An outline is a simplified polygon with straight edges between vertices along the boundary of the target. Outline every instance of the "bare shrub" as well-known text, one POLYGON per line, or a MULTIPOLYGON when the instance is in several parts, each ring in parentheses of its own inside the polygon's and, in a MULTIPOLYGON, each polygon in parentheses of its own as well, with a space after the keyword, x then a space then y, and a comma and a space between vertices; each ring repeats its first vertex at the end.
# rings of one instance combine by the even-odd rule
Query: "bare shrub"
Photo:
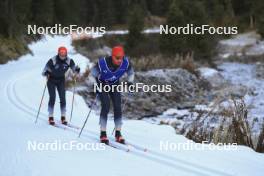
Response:
POLYGON ((195 112, 200 114, 194 119, 190 125, 185 127, 182 131, 186 137, 200 143, 206 141, 212 142, 216 144, 219 143, 236 143, 239 145, 243 145, 248 146, 258 152, 264 152, 264 124, 262 121, 262 127, 260 133, 253 132, 253 127, 250 123, 248 115, 248 107, 245 102, 243 98, 236 98, 231 97, 228 102, 230 103, 227 107, 223 108, 221 104, 222 99, 218 98, 212 106, 211 110, 207 112, 195 112), (211 118, 218 119, 218 125, 215 127, 210 126, 209 122, 211 118))

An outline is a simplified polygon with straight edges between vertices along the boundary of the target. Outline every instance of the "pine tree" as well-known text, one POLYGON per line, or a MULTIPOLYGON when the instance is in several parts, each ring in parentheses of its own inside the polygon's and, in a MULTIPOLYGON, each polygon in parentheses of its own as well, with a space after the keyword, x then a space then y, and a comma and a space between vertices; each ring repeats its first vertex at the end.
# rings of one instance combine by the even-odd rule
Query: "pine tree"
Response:
POLYGON ((253 12, 256 22, 257 31, 261 34, 262 38, 264 38, 264 9, 263 11, 264 7, 264 4, 262 0, 255 0, 255 2, 253 6, 253 12))
POLYGON ((31 12, 30 16, 32 23, 42 26, 46 26, 53 25, 54 23, 54 0, 32 0, 31 7, 31 12))
POLYGON ((157 16, 165 16, 169 8, 170 2, 172 0, 146 0, 147 7, 151 14, 157 16))
MULTIPOLYGON (((183 53, 186 47, 186 36, 182 35, 174 34, 175 35, 169 34, 162 34, 160 40, 160 48, 163 53, 167 55, 173 55, 177 53, 183 53)), ((167 21, 166 25, 170 26, 168 27, 173 27, 182 26, 186 25, 185 21, 185 17, 183 12, 181 8, 180 7, 180 2, 177 0, 173 0, 170 6, 167 17, 167 21)))
POLYGON ((54 21, 55 23, 59 23, 63 25, 78 24, 80 24, 80 12, 81 4, 80 0, 75 0, 73 4, 73 1, 71 0, 54 0, 54 15, 55 19, 54 21))
POLYGON ((5 23, 3 23, 7 26, 3 26, 6 28, 7 36, 10 38, 15 38, 20 37, 23 32, 25 25, 28 21, 27 15, 30 13, 30 6, 31 0, 20 1, 18 0, 6 0, 5 3, 5 8, 6 6, 5 12, 6 16, 4 18, 5 23))
POLYGON ((129 14, 128 19, 128 27, 129 33, 127 38, 126 47, 128 48, 132 48, 136 46, 142 39, 143 41, 143 34, 141 33, 144 27, 144 18, 143 11, 140 6, 136 4, 136 5, 133 6, 129 14))
POLYGON ((95 10, 94 7, 94 0, 80 0, 80 25, 85 26, 88 24, 92 25, 90 24, 93 22, 94 14, 95 13, 94 10, 95 10))
POLYGON ((1 10, 0 17, 0 32, 1 36, 7 37, 8 36, 8 32, 7 28, 9 20, 8 17, 8 0, 4 0, 0 1, 0 12, 1 10))
MULTIPOLYGON (((171 55, 180 54, 193 53, 194 51, 196 57, 203 58, 209 58, 211 51, 213 50, 214 44, 213 36, 211 36, 208 34, 201 35, 197 34, 188 34, 190 35, 182 34, 162 34, 160 42, 160 47, 161 51, 165 54, 171 55)), ((196 26, 200 26, 204 24, 208 24, 209 20, 208 16, 207 16, 204 4, 200 1, 180 0, 174 0, 170 6, 167 18, 167 25, 174 27, 183 27, 188 24, 196 26)))
MULTIPOLYGON (((206 33, 201 35, 200 34, 196 34, 188 35, 186 38, 186 42, 187 44, 185 50, 188 52, 194 52, 196 58, 210 58, 211 54, 211 51, 213 51, 214 45, 214 36, 210 34, 206 33)), ((183 1, 181 7, 181 8, 185 15, 185 19, 186 23, 191 24, 195 26, 201 26, 205 24, 209 24, 209 18, 206 13, 205 7, 203 3, 198 1, 193 2, 189 1, 183 1)))
POLYGON ((128 16, 128 11, 130 10, 129 5, 127 0, 114 0, 113 3, 113 7, 114 5, 115 9, 112 13, 114 14, 115 18, 115 23, 118 24, 126 24, 127 14, 128 16))

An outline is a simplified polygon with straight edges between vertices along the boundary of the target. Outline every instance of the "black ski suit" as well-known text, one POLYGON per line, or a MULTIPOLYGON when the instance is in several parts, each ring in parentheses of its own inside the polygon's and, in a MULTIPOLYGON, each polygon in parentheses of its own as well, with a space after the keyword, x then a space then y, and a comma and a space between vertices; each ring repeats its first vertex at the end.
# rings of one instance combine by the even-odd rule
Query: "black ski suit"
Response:
POLYGON ((77 67, 72 59, 67 57, 63 60, 57 55, 56 55, 48 61, 42 73, 43 76, 48 76, 48 80, 47 85, 49 94, 49 98, 48 109, 49 117, 53 117, 55 101, 56 99, 56 87, 57 89, 60 100, 60 102, 61 116, 65 117, 66 113, 66 108, 65 87, 65 74, 69 68, 74 72, 78 72, 80 71, 79 67, 77 67))

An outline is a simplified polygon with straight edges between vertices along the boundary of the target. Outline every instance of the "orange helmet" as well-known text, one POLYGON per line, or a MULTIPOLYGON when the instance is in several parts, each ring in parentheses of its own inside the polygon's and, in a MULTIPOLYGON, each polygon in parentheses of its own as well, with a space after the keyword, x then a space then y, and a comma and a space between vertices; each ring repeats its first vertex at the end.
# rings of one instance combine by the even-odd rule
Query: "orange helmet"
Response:
POLYGON ((58 48, 58 54, 62 56, 66 56, 67 54, 67 48, 63 46, 62 46, 58 48))
POLYGON ((122 63, 124 56, 125 55, 124 50, 122 46, 116 46, 112 48, 112 60, 115 65, 120 65, 122 63))

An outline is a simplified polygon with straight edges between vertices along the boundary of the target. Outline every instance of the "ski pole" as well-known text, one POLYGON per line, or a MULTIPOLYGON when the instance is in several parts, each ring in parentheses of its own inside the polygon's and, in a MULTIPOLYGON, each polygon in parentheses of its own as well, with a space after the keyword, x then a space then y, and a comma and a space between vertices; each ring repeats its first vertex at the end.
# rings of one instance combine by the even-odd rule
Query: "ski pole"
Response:
POLYGON ((96 102, 98 94, 96 94, 96 96, 90 107, 90 109, 85 121, 82 127, 78 137, 80 137, 83 130, 86 124, 89 117, 94 104, 96 104, 96 102))
POLYGON ((75 91, 76 81, 76 77, 74 77, 74 85, 73 92, 72 103, 71 108, 70 121, 71 122, 73 110, 74 99, 75 95, 75 91))
MULTIPOLYGON (((126 102, 127 104, 127 99, 125 98, 124 104, 122 108, 122 111, 120 112, 123 112, 125 108, 126 102)), ((112 136, 116 128, 114 127, 113 131, 112 132, 112 136)))
POLYGON ((48 78, 47 78, 44 89, 40 103, 38 110, 37 116, 36 117, 35 122, 36 124, 39 116, 39 115, 42 104, 45 93, 47 86, 48 78))

